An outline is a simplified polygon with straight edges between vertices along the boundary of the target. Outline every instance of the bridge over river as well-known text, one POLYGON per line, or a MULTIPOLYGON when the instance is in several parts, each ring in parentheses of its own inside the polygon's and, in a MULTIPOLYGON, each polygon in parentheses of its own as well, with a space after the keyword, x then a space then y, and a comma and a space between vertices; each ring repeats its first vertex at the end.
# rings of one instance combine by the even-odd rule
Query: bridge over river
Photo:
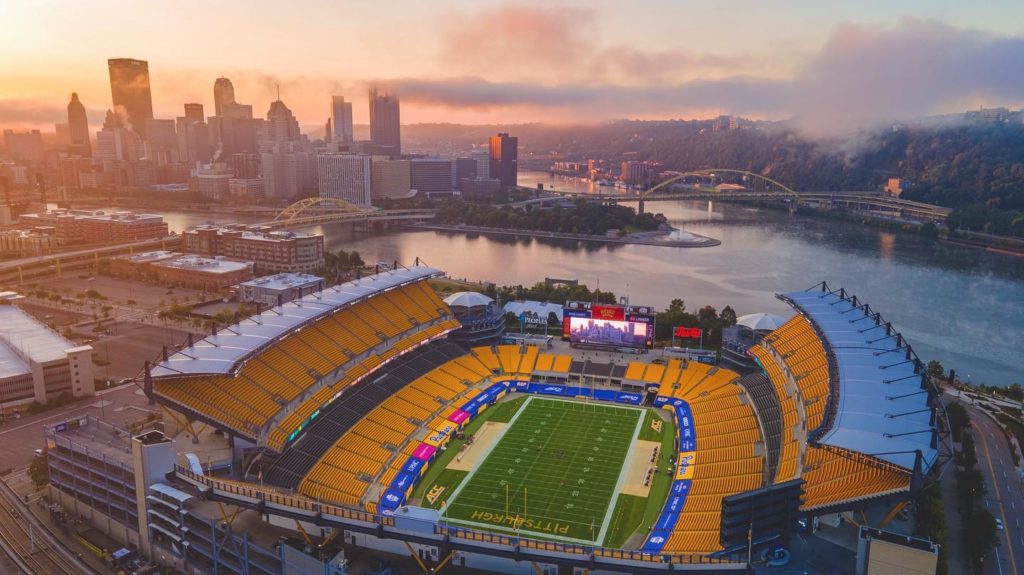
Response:
POLYGON ((515 205, 542 204, 554 201, 560 197, 585 197, 592 200, 616 203, 637 202, 639 211, 644 212, 644 203, 654 201, 705 200, 775 202, 784 203, 793 208, 802 206, 826 209, 839 208, 871 213, 888 217, 909 218, 927 221, 944 222, 951 212, 949 208, 897 198, 878 191, 796 191, 778 181, 745 170, 723 169, 709 169, 679 173, 645 191, 624 191, 612 193, 594 193, 558 190, 544 190, 550 196, 519 202, 515 205), (738 184, 714 184, 728 179, 737 180, 738 184))

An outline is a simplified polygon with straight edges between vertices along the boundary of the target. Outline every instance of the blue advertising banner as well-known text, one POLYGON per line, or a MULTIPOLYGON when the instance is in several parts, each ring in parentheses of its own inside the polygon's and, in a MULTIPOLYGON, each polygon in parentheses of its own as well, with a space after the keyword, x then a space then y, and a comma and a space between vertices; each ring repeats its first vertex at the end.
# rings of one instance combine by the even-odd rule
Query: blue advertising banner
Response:
POLYGON ((653 527, 654 531, 665 531, 670 532, 674 529, 679 517, 679 512, 669 512, 667 507, 662 512, 658 520, 653 527))
POLYGON ((395 476, 390 485, 390 488, 400 493, 405 493, 408 489, 414 485, 417 476, 408 473, 402 472, 395 476))
POLYGON ((643 396, 639 393, 631 393, 619 392, 614 399, 615 402, 634 405, 638 405, 642 402, 643 396))
POLYGON ((671 533, 670 531, 652 531, 650 535, 649 535, 641 549, 642 552, 656 554, 661 552, 665 545, 671 533))
POLYGON ((411 474, 418 477, 426 463, 425 461, 411 457, 409 457, 406 461, 402 468, 402 472, 411 474))
POLYGON ((674 495, 681 495, 685 496, 688 492, 691 484, 691 480, 677 480, 672 483, 671 494, 674 495))
POLYGON ((402 505, 405 496, 404 492, 398 492, 389 488, 383 494, 378 505, 378 511, 383 515, 391 516, 402 505))
POLYGON ((685 401, 679 400, 683 402, 675 406, 675 411, 676 417, 679 448, 680 452, 684 452, 695 451, 697 446, 696 439, 696 432, 691 411, 689 406, 685 401))

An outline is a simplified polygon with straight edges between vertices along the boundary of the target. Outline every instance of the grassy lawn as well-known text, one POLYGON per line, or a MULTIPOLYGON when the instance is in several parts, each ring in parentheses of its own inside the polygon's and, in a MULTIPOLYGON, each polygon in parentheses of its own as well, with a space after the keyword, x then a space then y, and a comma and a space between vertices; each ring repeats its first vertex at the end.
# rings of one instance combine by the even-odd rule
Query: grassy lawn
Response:
MULTIPOLYGON (((633 533, 640 532, 645 534, 656 521, 668 497, 673 477, 664 473, 656 473, 647 498, 625 494, 619 496, 612 518, 612 522, 603 543, 605 547, 621 548, 633 533)), ((663 421, 661 433, 655 432, 650 426, 651 421, 658 417, 653 410, 648 410, 640 437, 641 440, 661 441, 658 460, 658 469, 670 468, 670 458, 674 453, 675 426, 671 421, 663 421)))
MULTIPOLYGON (((425 476, 421 479, 414 490, 411 499, 418 499, 423 497, 428 490, 442 481, 438 480, 443 473, 447 472, 446 479, 450 481, 453 479, 453 474, 462 473, 463 478, 466 472, 456 472, 445 469, 449 462, 455 457, 466 440, 453 439, 448 447, 428 469, 425 476)), ((509 422, 525 400, 525 397, 518 397, 511 400, 498 403, 477 417, 463 428, 464 433, 468 437, 474 434, 486 421, 509 422)), ((441 502, 440 498, 435 505, 431 505, 425 499, 421 504, 426 507, 438 507, 441 502)), ((446 488, 445 494, 450 494, 451 490, 446 488)), ((462 477, 458 477, 460 482, 462 477)))
POLYGON ((643 411, 602 404, 584 403, 534 397, 522 410, 515 422, 448 504, 445 514, 450 521, 511 532, 516 525, 525 534, 593 541, 598 537, 615 493, 616 486, 643 411))

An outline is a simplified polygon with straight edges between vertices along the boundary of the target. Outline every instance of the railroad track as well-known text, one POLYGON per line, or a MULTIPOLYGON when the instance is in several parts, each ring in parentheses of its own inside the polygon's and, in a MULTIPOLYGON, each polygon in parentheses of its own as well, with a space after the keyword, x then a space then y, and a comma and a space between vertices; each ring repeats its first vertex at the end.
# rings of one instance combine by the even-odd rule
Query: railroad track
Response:
POLYGON ((74 575, 80 573, 79 569, 62 555, 60 551, 52 547, 44 533, 35 533, 36 548, 33 550, 28 526, 20 512, 11 510, 7 505, 5 497, 0 509, 0 546, 11 558, 15 565, 25 573, 32 575, 74 575))

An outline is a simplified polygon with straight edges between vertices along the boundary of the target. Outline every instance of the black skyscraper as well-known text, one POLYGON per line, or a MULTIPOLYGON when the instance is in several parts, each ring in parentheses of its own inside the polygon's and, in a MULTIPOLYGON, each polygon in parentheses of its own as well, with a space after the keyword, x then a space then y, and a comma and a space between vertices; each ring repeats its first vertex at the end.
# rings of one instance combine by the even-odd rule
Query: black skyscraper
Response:
POLYGON ((500 133, 490 137, 489 145, 490 153, 490 178, 499 179, 503 188, 509 188, 517 186, 517 137, 512 137, 505 133, 500 133))
POLYGON ((128 59, 109 59, 108 64, 113 104, 116 112, 125 114, 125 118, 135 132, 145 139, 146 120, 153 119, 153 113, 148 66, 148 62, 142 60, 128 59))

